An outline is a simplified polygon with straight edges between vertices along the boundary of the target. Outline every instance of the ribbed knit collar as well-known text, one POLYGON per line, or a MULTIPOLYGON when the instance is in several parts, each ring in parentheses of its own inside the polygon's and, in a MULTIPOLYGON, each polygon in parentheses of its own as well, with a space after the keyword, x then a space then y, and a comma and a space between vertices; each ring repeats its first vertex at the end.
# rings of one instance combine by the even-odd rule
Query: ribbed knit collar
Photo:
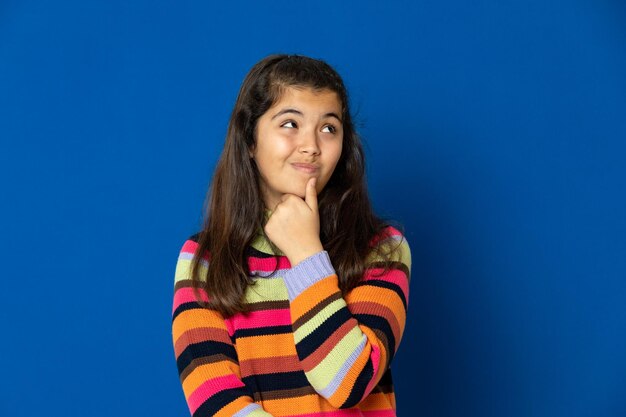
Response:
MULTIPOLYGON (((276 247, 273 248, 269 240, 265 234, 262 228, 258 230, 256 235, 251 244, 253 248, 261 252, 269 255, 273 255, 284 256, 284 254, 276 247)), ((272 211, 266 208, 264 212, 265 216, 264 223, 265 224, 271 215, 272 211)))

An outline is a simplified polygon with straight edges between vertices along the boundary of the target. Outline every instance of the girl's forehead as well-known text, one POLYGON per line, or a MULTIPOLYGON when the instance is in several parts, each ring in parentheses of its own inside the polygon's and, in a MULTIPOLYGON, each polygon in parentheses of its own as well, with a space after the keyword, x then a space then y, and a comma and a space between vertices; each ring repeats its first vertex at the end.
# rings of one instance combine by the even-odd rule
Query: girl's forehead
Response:
POLYGON ((332 108, 333 111, 340 112, 342 107, 340 97, 335 91, 328 89, 314 89, 309 87, 293 86, 288 86, 281 89, 280 95, 270 109, 286 106, 294 106, 306 108, 315 108, 319 107, 332 108))

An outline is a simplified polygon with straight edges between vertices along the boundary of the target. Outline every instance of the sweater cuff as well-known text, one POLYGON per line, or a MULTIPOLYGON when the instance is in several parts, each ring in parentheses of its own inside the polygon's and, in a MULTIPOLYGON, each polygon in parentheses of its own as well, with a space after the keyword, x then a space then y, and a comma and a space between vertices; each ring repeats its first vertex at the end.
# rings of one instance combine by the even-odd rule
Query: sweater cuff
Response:
POLYGON ((288 292, 289 301, 293 301, 296 297, 306 289, 317 282, 336 273, 332 265, 329 257, 327 251, 321 251, 306 258, 290 269, 285 272, 284 279, 288 292))

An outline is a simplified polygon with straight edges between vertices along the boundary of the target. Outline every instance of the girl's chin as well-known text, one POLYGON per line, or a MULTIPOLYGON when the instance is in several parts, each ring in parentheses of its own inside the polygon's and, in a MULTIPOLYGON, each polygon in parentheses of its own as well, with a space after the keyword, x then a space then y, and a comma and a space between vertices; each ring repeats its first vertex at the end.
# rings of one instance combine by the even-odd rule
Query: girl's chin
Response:
POLYGON ((293 190, 288 193, 295 195, 299 197, 304 198, 305 196, 304 190, 293 190))

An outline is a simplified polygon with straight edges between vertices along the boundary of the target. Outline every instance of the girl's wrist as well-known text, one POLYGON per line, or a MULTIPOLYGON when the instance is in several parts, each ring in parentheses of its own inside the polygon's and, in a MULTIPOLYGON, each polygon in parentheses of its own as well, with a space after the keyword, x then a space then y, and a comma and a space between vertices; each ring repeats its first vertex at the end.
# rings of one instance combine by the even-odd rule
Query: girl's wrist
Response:
POLYGON ((305 259, 315 254, 324 250, 321 243, 313 245, 301 249, 296 252, 285 254, 289 260, 292 267, 293 267, 305 259))

